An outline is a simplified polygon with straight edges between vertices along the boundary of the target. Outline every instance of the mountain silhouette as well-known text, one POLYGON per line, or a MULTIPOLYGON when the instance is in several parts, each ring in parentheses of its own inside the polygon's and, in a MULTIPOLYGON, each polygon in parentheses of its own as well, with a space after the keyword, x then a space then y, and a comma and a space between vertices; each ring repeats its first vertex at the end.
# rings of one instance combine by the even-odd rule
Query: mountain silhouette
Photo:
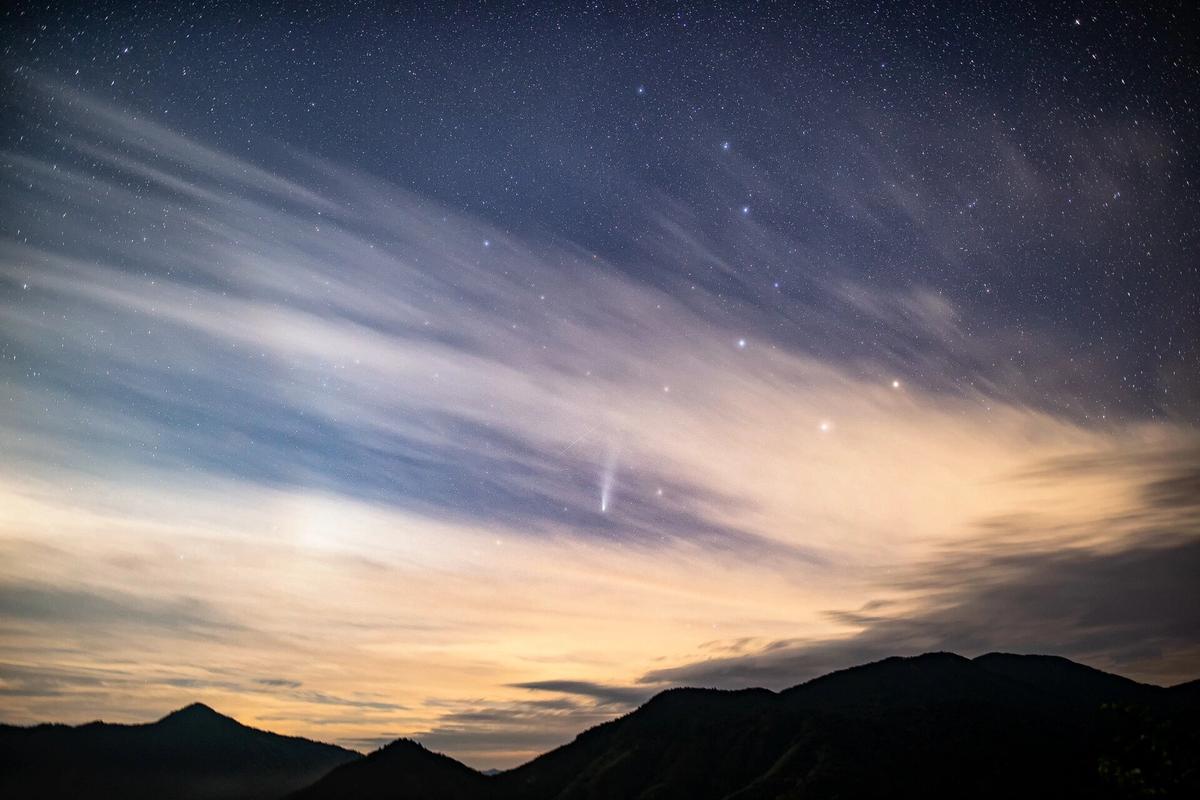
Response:
POLYGON ((294 799, 331 797, 362 798, 387 797, 396 800, 422 800, 435 797, 441 800, 472 800, 489 796, 491 783, 489 777, 447 756, 429 751, 413 740, 398 739, 361 759, 336 768, 312 786, 293 795, 294 799), (345 769, 353 764, 357 769, 345 769))
POLYGON ((177 798, 181 800, 265 800, 279 797, 313 782, 336 766, 361 756, 353 751, 296 737, 283 736, 248 727, 197 702, 149 724, 128 725, 94 722, 78 726, 47 724, 28 727, 0 725, 0 796, 11 798, 133 798, 177 798))
POLYGON ((992 654, 972 660, 948 653, 933 653, 911 658, 894 658, 833 673, 784 691, 680 689, 664 691, 628 715, 583 732, 575 740, 514 769, 487 777, 407 742, 401 758, 380 758, 395 744, 367 758, 341 766, 313 786, 294 795, 294 800, 425 798, 516 800, 757 800, 761 798, 842 798, 905 797, 948 798, 1200 796, 1196 765, 1200 744, 1193 683, 1171 689, 1141 684, 1059 658, 992 654))
POLYGON ((992 653, 972 660, 946 652, 893 658, 832 673, 780 692, 683 688, 663 691, 629 714, 583 732, 572 741, 512 770, 484 774, 404 738, 363 757, 345 749, 252 729, 197 703, 147 725, 0 726, 0 797, 263 798, 288 796, 292 800, 747 800, 890 798, 1067 798, 1200 797, 1200 680, 1166 688, 1143 684, 1056 657, 992 653))

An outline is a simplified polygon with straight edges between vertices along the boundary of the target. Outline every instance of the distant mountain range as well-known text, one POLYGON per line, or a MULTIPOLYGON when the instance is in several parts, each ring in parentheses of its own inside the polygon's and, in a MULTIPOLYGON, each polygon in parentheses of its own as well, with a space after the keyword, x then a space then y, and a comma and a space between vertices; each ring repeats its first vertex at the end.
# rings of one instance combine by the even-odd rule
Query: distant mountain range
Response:
POLYGON ((512 770, 487 775, 401 738, 365 757, 339 748, 251 729, 200 705, 191 706, 150 725, 0 726, 0 795, 7 797, 123 797, 411 800, 738 800, 816 798, 1200 797, 1200 680, 1167 689, 1138 683, 1056 657, 991 654, 971 660, 945 652, 909 658, 893 658, 827 675, 784 691, 675 689, 661 693, 630 714, 581 733, 575 740, 512 770))

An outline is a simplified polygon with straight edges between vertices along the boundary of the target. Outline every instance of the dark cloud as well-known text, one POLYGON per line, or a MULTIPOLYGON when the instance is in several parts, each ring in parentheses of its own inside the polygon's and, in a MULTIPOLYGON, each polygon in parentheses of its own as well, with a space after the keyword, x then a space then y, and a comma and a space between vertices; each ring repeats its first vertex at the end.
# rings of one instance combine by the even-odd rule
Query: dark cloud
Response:
POLYGON ((648 698, 648 692, 644 687, 611 685, 584 681, 562 680, 543 680, 511 684, 511 686, 538 691, 551 692, 588 697, 596 701, 600 705, 630 706, 639 704, 648 698))
MULTIPOLYGON (((520 701, 501 703, 465 703, 440 717, 436 725, 426 731, 412 735, 424 745, 435 750, 456 753, 478 765, 511 764, 570 741, 582 731, 611 719, 627 709, 610 702, 583 702, 564 697, 548 701, 520 701)), ((591 697, 590 693, 584 691, 571 694, 591 697)), ((597 688, 584 685, 575 688, 586 690, 597 688)), ((576 683, 551 681, 547 683, 576 683)))

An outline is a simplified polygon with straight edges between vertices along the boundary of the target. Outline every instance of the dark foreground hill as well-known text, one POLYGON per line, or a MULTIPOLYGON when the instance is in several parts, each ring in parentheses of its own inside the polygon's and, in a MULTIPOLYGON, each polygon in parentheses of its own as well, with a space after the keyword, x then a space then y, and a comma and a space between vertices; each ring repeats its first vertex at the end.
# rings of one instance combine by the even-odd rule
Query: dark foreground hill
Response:
POLYGON ((447 756, 427 750, 418 743, 407 739, 399 739, 354 763, 360 768, 352 770, 336 769, 307 789, 295 794, 293 798, 326 797, 357 798, 387 797, 393 800, 473 800, 492 796, 493 779, 447 756))
POLYGON ((362 760, 340 766, 315 785, 294 795, 295 800, 413 798, 479 800, 756 800, 760 798, 825 798, 1200 797, 1200 728, 1195 684, 1168 689, 1137 683, 1058 658, 993 654, 972 660, 938 652, 914 658, 894 658, 825 676, 785 691, 675 689, 660 694, 629 715, 584 732, 572 742, 515 769, 487 777, 410 742, 398 742, 362 760))
POLYGON ((316 780, 334 767, 360 757, 358 753, 322 743, 249 728, 200 704, 193 704, 150 724, 124 725, 95 722, 79 726, 47 725, 24 727, 0 725, 0 797, 51 800, 101 798, 175 798, 179 800, 264 800, 281 797, 316 780))

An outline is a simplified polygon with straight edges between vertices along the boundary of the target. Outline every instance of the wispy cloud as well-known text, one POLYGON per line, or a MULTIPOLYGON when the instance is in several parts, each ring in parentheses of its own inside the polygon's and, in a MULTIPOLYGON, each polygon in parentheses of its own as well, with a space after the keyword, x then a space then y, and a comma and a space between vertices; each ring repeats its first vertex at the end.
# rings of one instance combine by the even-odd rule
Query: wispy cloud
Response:
MULTIPOLYGON (((371 177, 281 147, 269 166, 199 143, 148 118, 50 84, 24 85, 30 133, 3 156, 2 189, 13 210, 0 221, 0 378, 0 570, 6 719, 144 719, 200 696, 230 714, 353 743, 399 732, 484 765, 510 765, 630 706, 662 681, 779 683, 895 649, 984 646, 987 609, 1006 608, 1011 622, 992 631, 1150 672, 1147 647, 1169 652, 1181 673, 1195 663, 1180 642, 1190 617, 1162 605, 1192 597, 1176 577, 1193 554, 1182 523, 1196 479, 1181 471, 1149 487, 1129 459, 1191 440, 1185 422, 1100 420, 1090 400, 1045 377, 1058 358, 1012 357, 1033 336, 1044 353, 1066 346, 1046 330, 1009 330, 931 285, 885 286, 806 261, 807 249, 752 213, 721 227, 672 197, 643 213, 650 232, 624 249, 633 264, 548 235, 515 234, 371 177), (765 312, 731 263, 795 265, 796 283, 765 312), (1033 624, 1039 610, 1082 633, 1064 644, 1033 624), (1175 539, 1153 539, 1149 510, 1159 508, 1175 539), (1090 624, 1112 610, 1102 580, 1130 617, 1090 624), (1169 594, 1133 602, 1149 580, 1169 594), (607 465, 612 492, 600 511, 607 465)), ((948 210, 903 193, 887 198, 846 198, 886 227, 900 216, 951 248, 957 234, 938 227, 948 210)), ((765 180, 742 164, 741 181, 765 180)))
POLYGON ((849 635, 823 640, 782 640, 756 650, 648 672, 642 679, 648 684, 678 683, 739 687, 756 684, 781 689, 831 670, 892 655, 947 650, 972 655, 998 650, 1062 654, 1103 668, 1167 685, 1195 677, 1200 623, 1200 590, 1194 578, 1200 568, 1200 493, 1193 491, 1200 474, 1200 451, 1193 445, 1172 450, 1057 460, 1020 477, 1069 481, 1080 476, 1109 476, 1115 471, 1136 470, 1142 477, 1142 488, 1133 504, 1068 525, 1035 508, 982 524, 983 536, 950 544, 940 558, 914 566, 889 586, 895 599, 869 602, 856 611, 829 612, 832 619, 858 630, 849 635))
POLYGON ((192 598, 148 599, 127 593, 55 586, 6 583, 0 583, 0 618, 44 625, 99 626, 114 625, 168 629, 177 633, 204 636, 216 630, 240 628, 239 624, 212 609, 207 603, 192 598))

